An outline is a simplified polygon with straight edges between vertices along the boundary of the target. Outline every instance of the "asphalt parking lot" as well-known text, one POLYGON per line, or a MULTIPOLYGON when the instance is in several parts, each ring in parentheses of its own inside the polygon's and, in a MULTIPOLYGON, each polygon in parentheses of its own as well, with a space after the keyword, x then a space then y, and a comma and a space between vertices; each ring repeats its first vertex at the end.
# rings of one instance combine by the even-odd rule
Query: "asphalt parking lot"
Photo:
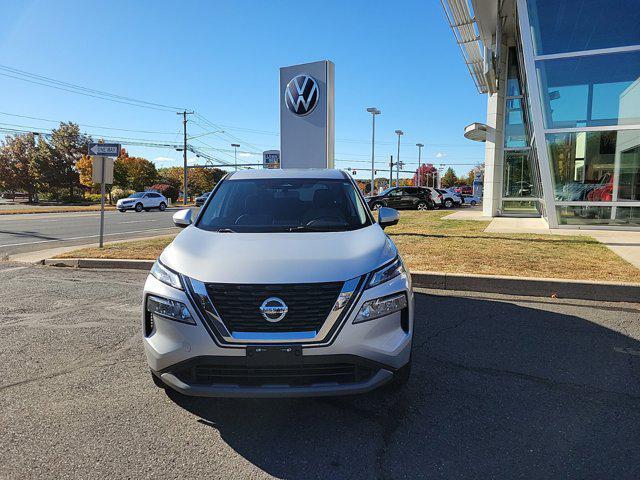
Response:
POLYGON ((0 360, 3 366, 0 381, 0 478, 270 478, 299 479, 322 478, 595 478, 638 479, 640 470, 640 305, 421 290, 418 296, 413 378, 401 394, 378 392, 364 396, 313 400, 220 400, 183 398, 155 388, 149 379, 139 333, 140 303, 144 272, 75 270, 0 263, 0 360))

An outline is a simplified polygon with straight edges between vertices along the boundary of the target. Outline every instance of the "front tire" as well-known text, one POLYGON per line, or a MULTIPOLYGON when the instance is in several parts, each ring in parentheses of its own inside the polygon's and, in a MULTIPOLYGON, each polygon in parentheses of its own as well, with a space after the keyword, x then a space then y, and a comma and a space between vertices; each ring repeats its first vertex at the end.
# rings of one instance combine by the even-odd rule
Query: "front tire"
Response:
POLYGON ((166 384, 157 376, 152 372, 150 372, 150 375, 154 384, 157 388, 165 389, 168 388, 166 384))
POLYGON ((417 203, 417 210, 421 210, 424 211, 429 209, 428 203, 422 201, 417 203))
POLYGON ((143 208, 143 207, 142 203, 137 203, 135 206, 135 211, 139 213, 142 212, 143 208))
POLYGON ((472 206, 476 206, 477 204, 477 202, 475 201, 471 201, 470 204, 472 206))
POLYGON ((161 202, 159 206, 159 211, 161 211, 162 212, 166 210, 166 204, 163 202, 161 202))
POLYGON ((444 202, 444 207, 448 209, 448 208, 452 208, 453 204, 453 201, 450 199, 446 199, 444 202))

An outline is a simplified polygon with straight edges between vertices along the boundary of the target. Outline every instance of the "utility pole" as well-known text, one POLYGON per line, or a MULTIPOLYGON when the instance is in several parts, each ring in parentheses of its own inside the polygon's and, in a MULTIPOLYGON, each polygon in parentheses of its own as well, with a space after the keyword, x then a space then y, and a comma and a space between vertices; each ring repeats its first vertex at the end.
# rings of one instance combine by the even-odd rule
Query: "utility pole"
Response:
POLYGON ((397 176, 396 187, 400 186, 399 185, 399 170, 401 165, 400 158, 400 137, 405 133, 401 130, 397 130, 394 132, 398 135, 397 154, 396 162, 397 170, 397 176))
POLYGON ((393 155, 390 155, 390 160, 389 164, 390 170, 389 183, 389 187, 392 187, 393 185, 393 165, 394 167, 393 159, 393 155))
POLYGON ((375 153, 374 155, 375 147, 375 117, 381 113, 381 111, 375 107, 371 107, 366 109, 366 111, 372 114, 372 151, 371 156, 372 154, 371 167, 371 182, 370 195, 374 195, 375 170, 375 153))
POLYGON ((423 146, 425 146, 421 143, 417 143, 416 145, 418 148, 419 153, 418 160, 418 169, 416 173, 416 186, 420 186, 420 177, 421 157, 421 152, 423 146))
POLYGON ((230 145, 234 148, 234 158, 235 168, 236 172, 238 168, 237 161, 237 148, 241 147, 240 146, 240 144, 234 143, 230 145))
POLYGON ((193 111, 189 112, 185 110, 182 112, 177 112, 177 115, 183 115, 183 205, 187 205, 187 191, 188 179, 187 156, 187 115, 193 114, 193 111))

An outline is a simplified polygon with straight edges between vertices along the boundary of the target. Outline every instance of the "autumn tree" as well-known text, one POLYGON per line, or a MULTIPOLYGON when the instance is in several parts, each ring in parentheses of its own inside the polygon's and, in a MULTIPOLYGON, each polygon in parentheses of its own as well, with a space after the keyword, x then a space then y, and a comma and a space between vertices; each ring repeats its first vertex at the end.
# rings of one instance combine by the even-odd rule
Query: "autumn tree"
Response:
POLYGON ((3 187, 12 192, 27 192, 29 202, 34 201, 37 192, 35 172, 37 149, 35 135, 31 133, 26 133, 13 136, 7 136, 2 146, 2 150, 0 171, 4 173, 2 179, 3 187))
POLYGON ((430 186, 435 185, 435 180, 437 177, 437 169, 431 164, 421 164, 413 178, 415 185, 416 177, 419 177, 419 186, 430 186))

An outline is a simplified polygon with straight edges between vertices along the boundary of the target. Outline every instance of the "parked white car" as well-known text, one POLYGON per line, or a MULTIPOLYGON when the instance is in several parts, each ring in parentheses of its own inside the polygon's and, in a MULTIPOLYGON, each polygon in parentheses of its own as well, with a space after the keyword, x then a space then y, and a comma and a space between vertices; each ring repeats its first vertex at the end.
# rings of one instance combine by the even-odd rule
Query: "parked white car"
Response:
POLYGON ((155 192, 137 192, 124 199, 118 200, 116 207, 120 212, 124 212, 127 210, 134 210, 139 213, 143 210, 148 211, 152 209, 157 209, 162 212, 166 209, 168 202, 166 198, 162 194, 155 192))

